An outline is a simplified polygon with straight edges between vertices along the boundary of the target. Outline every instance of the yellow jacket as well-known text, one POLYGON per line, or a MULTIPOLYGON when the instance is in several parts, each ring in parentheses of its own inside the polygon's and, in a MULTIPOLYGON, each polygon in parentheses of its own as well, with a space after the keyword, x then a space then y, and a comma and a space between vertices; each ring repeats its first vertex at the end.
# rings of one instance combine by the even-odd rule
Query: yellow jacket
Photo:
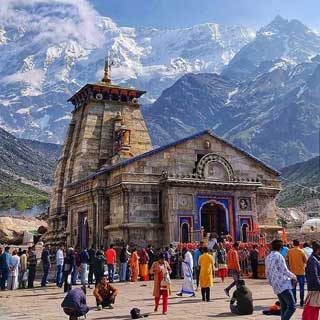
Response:
POLYGON ((214 264, 213 257, 208 253, 204 253, 199 257, 200 273, 200 278, 199 276, 200 283, 200 287, 203 288, 211 287, 213 284, 213 268, 214 264))

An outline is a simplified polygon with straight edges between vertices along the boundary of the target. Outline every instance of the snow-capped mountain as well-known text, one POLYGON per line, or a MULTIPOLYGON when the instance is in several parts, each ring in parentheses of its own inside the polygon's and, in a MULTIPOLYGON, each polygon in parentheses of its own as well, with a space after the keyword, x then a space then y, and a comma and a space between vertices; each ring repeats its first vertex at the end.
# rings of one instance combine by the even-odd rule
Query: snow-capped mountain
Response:
POLYGON ((288 20, 281 17, 277 16, 272 22, 258 31, 254 40, 245 46, 237 53, 224 70, 223 74, 234 79, 241 80, 244 76, 248 76, 248 72, 257 67, 264 61, 274 61, 278 59, 282 59, 288 64, 296 64, 311 60, 316 55, 320 53, 320 35, 306 26, 298 20, 288 20))
POLYGON ((214 132, 278 168, 311 158, 318 154, 318 148, 320 120, 320 57, 317 56, 310 61, 295 65, 279 60, 272 62, 265 62, 257 69, 255 78, 244 79, 240 82, 215 74, 189 74, 184 76, 164 92, 154 104, 143 111, 155 144, 160 145, 167 143, 210 127, 214 132))
POLYGON ((9 0, 3 0, 0 9, 0 126, 19 137, 62 143, 72 108, 66 101, 73 93, 86 83, 100 80, 107 51, 112 49, 114 64, 112 71, 112 79, 114 83, 137 87, 149 91, 143 102, 153 102, 163 90, 173 84, 176 79, 189 72, 219 72, 233 57, 238 51, 256 36, 251 29, 239 26, 226 26, 210 23, 183 29, 165 30, 150 28, 139 28, 119 27, 110 18, 98 16, 86 0, 9 0))

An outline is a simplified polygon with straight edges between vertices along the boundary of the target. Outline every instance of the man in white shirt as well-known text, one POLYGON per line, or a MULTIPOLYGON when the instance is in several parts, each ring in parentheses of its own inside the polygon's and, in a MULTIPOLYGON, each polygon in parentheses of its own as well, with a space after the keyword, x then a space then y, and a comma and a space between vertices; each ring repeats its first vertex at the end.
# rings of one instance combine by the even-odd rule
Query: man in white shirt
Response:
POLYGON ((56 271, 57 269, 56 278, 56 285, 61 288, 62 286, 62 276, 63 272, 64 256, 64 252, 63 250, 64 248, 62 244, 58 250, 57 249, 56 256, 56 271))
POLYGON ((295 311, 295 302, 292 290, 293 288, 292 281, 296 283, 297 279, 296 276, 288 270, 285 260, 280 253, 281 248, 283 244, 281 240, 273 240, 271 244, 272 250, 265 260, 265 266, 266 276, 275 293, 278 297, 279 301, 281 305, 281 320, 290 320, 295 311))
POLYGON ((7 284, 8 290, 16 290, 18 287, 18 278, 19 272, 20 258, 17 254, 17 250, 14 250, 11 257, 9 265, 9 275, 7 284))
POLYGON ((303 250, 307 257, 308 258, 312 255, 313 251, 309 245, 308 243, 304 243, 303 246, 303 250))
POLYGON ((217 244, 217 234, 215 233, 211 233, 208 241, 208 245, 207 246, 208 250, 213 250, 217 244))

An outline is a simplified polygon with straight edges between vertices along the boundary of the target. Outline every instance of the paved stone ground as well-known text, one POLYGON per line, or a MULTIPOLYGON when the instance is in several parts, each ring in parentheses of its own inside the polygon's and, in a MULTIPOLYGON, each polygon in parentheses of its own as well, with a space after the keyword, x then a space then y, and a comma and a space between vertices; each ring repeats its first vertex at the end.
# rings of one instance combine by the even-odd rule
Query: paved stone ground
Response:
MULTIPOLYGON (((229 313, 229 300, 224 294, 223 289, 226 285, 217 280, 211 291, 212 302, 201 302, 200 292, 195 298, 184 297, 182 298, 175 295, 179 289, 181 282, 180 280, 173 280, 173 293, 169 300, 169 311, 167 316, 163 316, 160 312, 156 313, 152 312, 154 308, 152 294, 153 282, 123 283, 115 283, 119 290, 119 295, 113 310, 105 309, 101 311, 97 311, 95 307, 95 301, 90 288, 87 293, 88 301, 91 310, 86 318, 90 320, 96 320, 111 319, 115 320, 126 319, 130 319, 129 313, 132 307, 137 307, 141 309, 142 313, 148 313, 150 320, 168 319, 172 320, 201 319, 209 319, 213 318, 222 319, 253 319, 280 320, 280 317, 266 316, 262 315, 262 310, 275 302, 276 298, 268 284, 263 280, 247 280, 247 284, 253 292, 254 300, 254 314, 250 316, 234 316, 229 313)), ((53 284, 49 284, 46 288, 40 288, 21 290, 0 292, 0 320, 12 319, 21 320, 51 320, 68 319, 64 314, 60 306, 64 296, 62 289, 56 288, 53 284)), ((301 319, 302 309, 298 308, 292 319, 301 319)), ((229 277, 226 282, 230 281, 229 277)))

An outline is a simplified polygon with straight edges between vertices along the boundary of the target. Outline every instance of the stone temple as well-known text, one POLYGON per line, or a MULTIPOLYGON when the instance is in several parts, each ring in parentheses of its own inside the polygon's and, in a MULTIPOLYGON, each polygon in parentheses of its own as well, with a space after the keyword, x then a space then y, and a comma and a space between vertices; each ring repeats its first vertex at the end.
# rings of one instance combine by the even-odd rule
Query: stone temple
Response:
POLYGON ((281 189, 279 173, 253 156, 207 130, 154 149, 141 112, 138 98, 146 92, 111 84, 109 77, 109 67, 106 61, 104 77, 101 82, 86 85, 68 100, 74 104, 74 109, 60 158, 56 170, 49 212, 49 229, 45 241, 54 245, 65 243, 69 245, 82 247, 107 245, 113 243, 119 246, 124 243, 141 246, 151 243, 157 246, 167 245, 172 242, 186 242, 197 241, 208 233, 228 233, 236 240, 248 241, 248 234, 259 225, 267 229, 275 228, 277 208, 275 202, 276 197, 281 189))

